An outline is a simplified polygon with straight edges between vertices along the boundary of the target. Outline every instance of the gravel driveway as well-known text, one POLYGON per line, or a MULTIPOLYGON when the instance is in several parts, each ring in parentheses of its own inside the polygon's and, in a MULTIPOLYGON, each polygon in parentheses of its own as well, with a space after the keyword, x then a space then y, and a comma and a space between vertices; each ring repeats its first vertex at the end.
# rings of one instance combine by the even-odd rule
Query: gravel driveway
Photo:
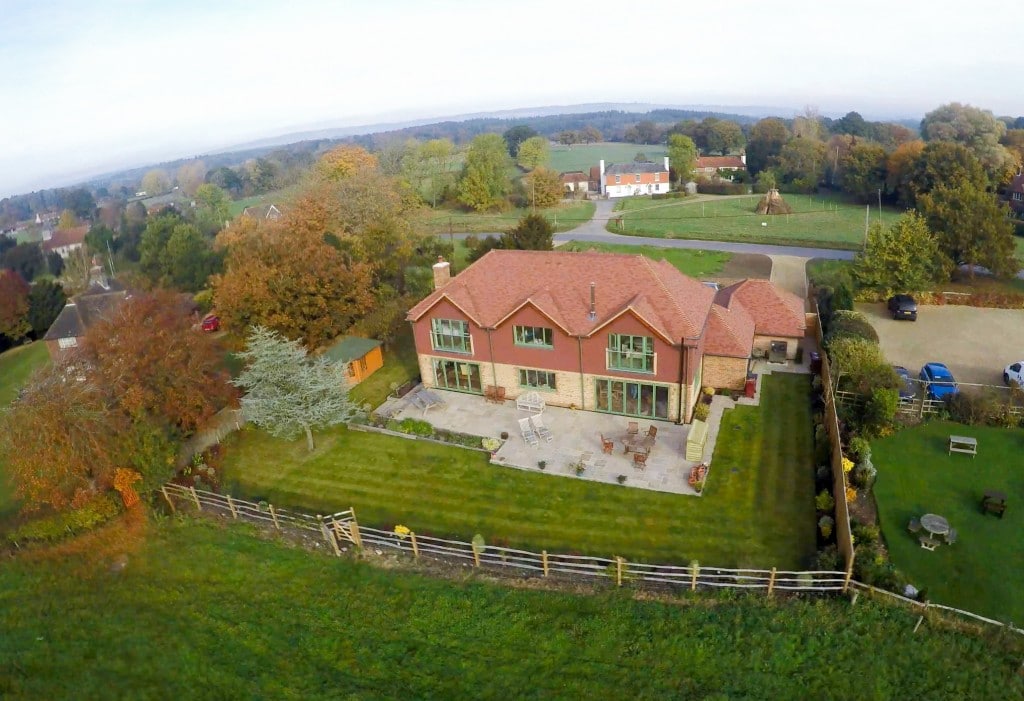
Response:
POLYGON ((1002 372, 1006 365, 1024 359, 1024 311, 956 306, 919 306, 918 321, 893 321, 884 304, 857 304, 855 308, 865 314, 878 333, 882 350, 891 363, 905 366, 915 378, 926 362, 944 362, 959 382, 998 385, 1002 385, 1002 372))

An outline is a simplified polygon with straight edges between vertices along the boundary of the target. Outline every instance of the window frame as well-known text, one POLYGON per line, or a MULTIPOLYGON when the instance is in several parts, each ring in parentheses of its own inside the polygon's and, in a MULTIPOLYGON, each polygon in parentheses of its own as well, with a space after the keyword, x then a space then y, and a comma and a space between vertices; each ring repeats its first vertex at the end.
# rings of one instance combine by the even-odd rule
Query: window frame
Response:
POLYGON ((76 337, 63 337, 58 339, 58 347, 62 350, 77 348, 78 345, 76 337))
POLYGON ((655 374, 657 370, 657 354, 653 337, 640 335, 609 333, 606 351, 606 369, 610 370, 648 374, 655 374), (640 357, 642 368, 634 364, 626 364, 623 360, 627 357, 634 360, 640 357))
POLYGON ((433 351, 473 355, 473 344, 468 322, 457 319, 432 318, 430 332, 433 351), (446 338, 451 340, 451 347, 446 347, 440 340, 446 338), (452 332, 456 325, 461 325, 461 332, 457 335, 452 332), (461 339, 462 348, 456 347, 455 338, 461 339), (448 324, 448 331, 446 334, 442 325, 448 324))
POLYGON ((517 368, 517 379, 520 388, 537 390, 553 392, 557 392, 557 375, 554 371, 530 368, 517 368), (546 375, 546 379, 550 380, 550 384, 540 384, 540 375, 546 375), (529 381, 531 372, 535 381, 532 385, 529 381))
POLYGON ((513 325, 513 341, 515 346, 519 347, 532 348, 553 349, 553 329, 548 327, 527 325, 513 325), (541 336, 547 338, 547 341, 540 343, 523 340, 524 332, 529 329, 535 339, 537 336, 536 331, 542 331, 541 336))

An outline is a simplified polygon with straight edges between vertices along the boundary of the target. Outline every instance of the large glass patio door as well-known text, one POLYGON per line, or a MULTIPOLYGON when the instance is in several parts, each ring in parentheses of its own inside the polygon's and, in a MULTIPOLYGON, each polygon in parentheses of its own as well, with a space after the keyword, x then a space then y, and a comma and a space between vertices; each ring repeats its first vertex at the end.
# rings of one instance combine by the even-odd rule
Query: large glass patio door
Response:
POLYGON ((596 379, 596 411, 646 418, 669 419, 669 388, 666 386, 620 380, 596 379))
POLYGON ((479 364, 443 359, 433 359, 433 368, 436 387, 444 389, 482 394, 482 388, 479 364))

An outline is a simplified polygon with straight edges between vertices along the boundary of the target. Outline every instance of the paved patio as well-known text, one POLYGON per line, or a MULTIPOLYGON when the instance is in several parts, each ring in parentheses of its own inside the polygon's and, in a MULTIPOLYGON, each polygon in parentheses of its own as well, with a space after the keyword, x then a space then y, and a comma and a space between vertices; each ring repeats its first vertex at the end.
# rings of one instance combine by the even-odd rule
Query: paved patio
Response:
MULTIPOLYGON (((429 390, 442 399, 444 404, 424 411, 409 400, 418 389, 403 398, 387 400, 377 411, 398 420, 406 418, 425 419, 438 428, 499 439, 502 432, 507 432, 508 437, 491 459, 491 464, 536 472, 540 470, 538 462, 545 461, 545 474, 616 484, 620 475, 626 475, 624 486, 695 496, 700 496, 688 483, 690 468, 699 463, 685 460, 686 439, 691 426, 559 407, 545 407, 542 419, 552 434, 551 442, 540 439, 537 446, 529 446, 521 436, 518 420, 534 414, 517 409, 514 399, 498 403, 489 402, 482 396, 436 389, 429 390), (640 432, 645 434, 649 426, 658 427, 657 440, 649 455, 645 470, 634 468, 632 454, 625 454, 623 441, 628 422, 636 420, 640 425, 640 432), (615 442, 612 454, 602 453, 601 433, 615 442), (581 475, 576 474, 574 465, 582 460, 585 468, 581 475)), ((710 467, 705 482, 713 479, 714 467, 712 461, 723 413, 737 405, 759 405, 762 377, 773 372, 808 373, 809 351, 817 349, 813 339, 807 338, 803 363, 770 364, 765 361, 753 361, 751 370, 757 373, 757 389, 753 400, 742 397, 735 401, 726 396, 715 395, 708 419, 708 435, 701 461, 710 467)))

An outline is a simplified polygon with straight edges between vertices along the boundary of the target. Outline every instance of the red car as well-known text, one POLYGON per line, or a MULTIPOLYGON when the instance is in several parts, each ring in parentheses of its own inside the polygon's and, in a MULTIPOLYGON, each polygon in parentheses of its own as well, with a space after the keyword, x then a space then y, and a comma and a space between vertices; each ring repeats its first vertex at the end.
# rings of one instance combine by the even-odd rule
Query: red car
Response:
POLYGON ((205 332, 215 332, 219 330, 220 326, 219 317, 214 314, 210 314, 203 318, 201 325, 201 329, 205 332))

